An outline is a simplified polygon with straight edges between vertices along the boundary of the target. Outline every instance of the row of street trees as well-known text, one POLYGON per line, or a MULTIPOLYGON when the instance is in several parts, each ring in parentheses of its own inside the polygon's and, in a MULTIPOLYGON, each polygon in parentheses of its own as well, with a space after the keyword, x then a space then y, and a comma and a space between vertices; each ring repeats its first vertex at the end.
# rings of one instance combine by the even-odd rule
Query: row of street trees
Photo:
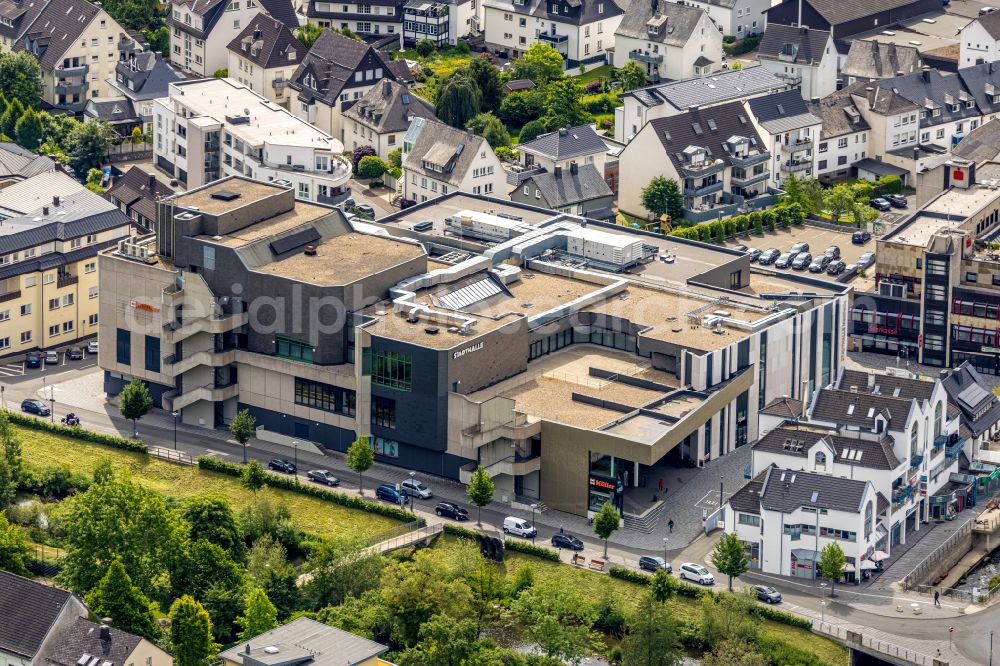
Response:
MULTIPOLYGON (((711 560, 713 566, 728 577, 728 590, 733 592, 733 579, 742 575, 748 571, 750 562, 746 550, 745 544, 739 539, 735 533, 724 533, 712 553, 711 560)), ((818 574, 831 582, 831 596, 835 596, 834 591, 835 584, 843 575, 846 562, 846 556, 839 544, 832 542, 824 547, 820 554, 820 559, 816 564, 818 574)))

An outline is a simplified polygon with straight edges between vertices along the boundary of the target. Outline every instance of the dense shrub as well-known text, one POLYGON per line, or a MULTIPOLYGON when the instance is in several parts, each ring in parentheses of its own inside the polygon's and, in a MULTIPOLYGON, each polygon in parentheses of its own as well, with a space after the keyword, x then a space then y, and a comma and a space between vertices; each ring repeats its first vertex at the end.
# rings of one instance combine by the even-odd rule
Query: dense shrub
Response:
POLYGON ((758 46, 760 39, 760 35, 753 35, 741 40, 723 45, 723 49, 726 55, 731 57, 741 55, 749 52, 753 50, 758 46))
POLYGON ((611 566, 609 569, 609 576, 642 585, 649 585, 652 580, 652 576, 634 570, 619 566, 611 566))
POLYGON ((23 491, 52 498, 63 498, 72 493, 85 491, 90 486, 90 479, 85 475, 72 473, 68 466, 54 466, 38 467, 26 464, 18 477, 18 488, 23 491))
POLYGON ((733 35, 724 35, 723 38, 723 44, 731 44, 735 42, 737 38, 733 35))
POLYGON ((616 107, 618 103, 616 95, 611 94, 599 94, 582 98, 581 102, 584 109, 591 114, 605 114, 614 113, 616 107))
POLYGON ((555 562, 561 561, 559 552, 550 548, 535 545, 525 541, 510 539, 505 539, 505 549, 555 562))
POLYGON ((469 529, 448 523, 443 524, 443 531, 444 533, 472 540, 476 540, 480 534, 479 532, 469 529))
POLYGON ((896 194, 901 192, 903 188, 901 178, 893 175, 889 175, 881 178, 875 182, 875 186, 878 190, 880 194, 896 194))
POLYGON ((148 446, 140 440, 134 439, 127 439, 112 435, 103 434, 77 427, 64 426, 20 413, 7 410, 7 414, 11 422, 17 425, 58 435, 72 438, 118 449, 142 453, 148 453, 148 446))
MULTIPOLYGON (((413 514, 397 507, 380 504, 358 497, 324 489, 317 486, 306 485, 299 482, 297 478, 291 478, 268 474, 266 478, 266 484, 273 488, 278 488, 314 497, 335 504, 377 514, 405 522, 413 522, 413 514)), ((198 467, 203 470, 217 472, 231 476, 240 477, 244 469, 241 465, 203 456, 198 458, 198 467)), ((416 522, 423 522, 422 518, 416 522)))

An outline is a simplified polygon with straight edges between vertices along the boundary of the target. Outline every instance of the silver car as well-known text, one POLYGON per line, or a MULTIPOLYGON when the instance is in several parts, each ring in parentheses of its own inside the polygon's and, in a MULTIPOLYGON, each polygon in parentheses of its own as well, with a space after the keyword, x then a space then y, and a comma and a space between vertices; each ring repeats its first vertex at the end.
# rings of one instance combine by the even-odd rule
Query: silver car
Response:
POLYGON ((434 496, 431 489, 420 481, 415 479, 405 479, 400 485, 403 491, 412 496, 418 497, 420 499, 428 499, 434 496))

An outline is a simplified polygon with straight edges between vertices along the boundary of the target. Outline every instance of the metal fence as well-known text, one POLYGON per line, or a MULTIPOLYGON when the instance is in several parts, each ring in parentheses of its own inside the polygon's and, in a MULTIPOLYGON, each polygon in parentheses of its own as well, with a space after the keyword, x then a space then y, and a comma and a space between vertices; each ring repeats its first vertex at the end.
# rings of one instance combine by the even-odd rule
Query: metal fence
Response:
POLYGON ((437 523, 430 525, 426 525, 410 532, 396 536, 390 539, 382 541, 369 547, 371 549, 378 549, 380 552, 385 553, 412 545, 441 533, 443 529, 443 523, 437 523))
POLYGON ((940 562, 955 546, 959 540, 971 532, 974 521, 968 520, 933 551, 929 554, 908 573, 903 580, 905 589, 909 590, 920 578, 928 573, 930 569, 940 562))
POLYGON ((184 465, 188 465, 192 466, 196 464, 196 461, 192 455, 183 451, 159 447, 150 447, 149 454, 156 458, 184 465))
POLYGON ((388 541, 397 537, 411 533, 421 528, 425 524, 423 520, 415 520, 408 523, 396 526, 372 536, 367 541, 366 546, 372 546, 388 541))
POLYGON ((866 636, 860 633, 852 631, 840 626, 813 619, 813 630, 817 633, 838 639, 849 645, 854 645, 866 648, 872 651, 923 666, 932 666, 935 662, 935 658, 925 654, 897 644, 866 636))

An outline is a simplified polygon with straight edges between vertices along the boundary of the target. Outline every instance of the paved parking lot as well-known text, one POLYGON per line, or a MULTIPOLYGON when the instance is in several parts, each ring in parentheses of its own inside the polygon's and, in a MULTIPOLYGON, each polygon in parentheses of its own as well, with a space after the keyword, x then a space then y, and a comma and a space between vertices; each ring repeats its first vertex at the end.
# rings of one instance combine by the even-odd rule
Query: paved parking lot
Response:
MULTIPOLYGON (((750 247, 763 249, 776 248, 783 252, 787 251, 797 242, 807 242, 810 246, 810 252, 815 258, 831 245, 837 245, 841 251, 841 259, 847 263, 854 263, 864 252, 875 251, 875 243, 874 238, 863 245, 856 245, 851 242, 851 233, 830 230, 808 226, 804 226, 785 230, 780 230, 773 233, 767 233, 762 237, 753 236, 749 239, 741 239, 736 242, 726 243, 729 248, 741 243, 750 247)), ((777 269, 772 265, 768 267, 779 272, 788 271, 805 274, 814 277, 825 277, 833 279, 825 274, 813 274, 806 271, 792 271, 792 269, 777 269)))

